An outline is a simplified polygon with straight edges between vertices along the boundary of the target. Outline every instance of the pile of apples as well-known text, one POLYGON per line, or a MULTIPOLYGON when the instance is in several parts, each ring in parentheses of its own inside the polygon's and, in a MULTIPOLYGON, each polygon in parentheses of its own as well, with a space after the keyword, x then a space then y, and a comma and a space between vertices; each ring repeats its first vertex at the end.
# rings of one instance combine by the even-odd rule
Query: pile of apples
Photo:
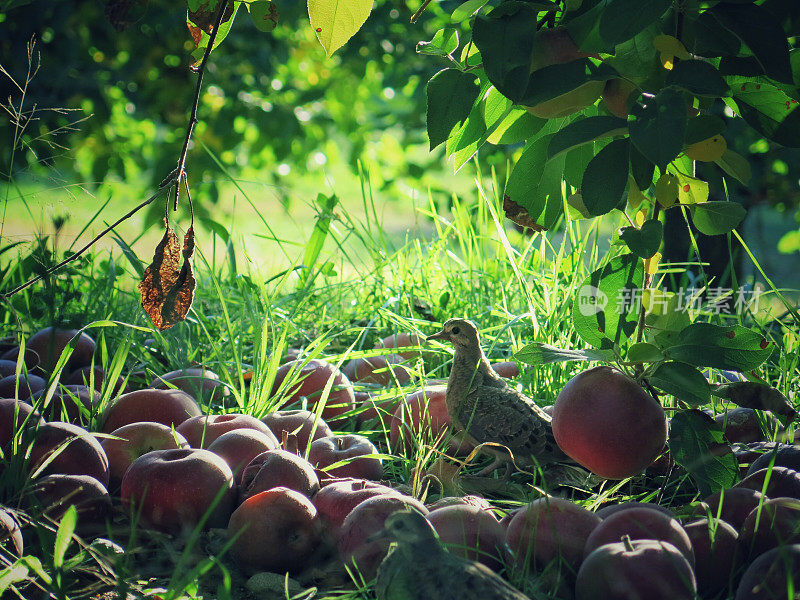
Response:
MULTIPOLYGON (((100 436, 80 426, 87 414, 95 414, 100 394, 86 385, 105 374, 90 369, 95 343, 85 333, 47 329, 30 337, 25 355, 9 347, 0 364, 0 442, 7 464, 22 464, 31 483, 18 508, 56 523, 71 504, 78 508, 78 531, 86 536, 106 533, 108 521, 125 515, 138 525, 183 537, 196 529, 224 528, 235 563, 247 572, 301 573, 324 561, 355 566, 367 581, 374 576, 389 547, 386 538, 375 538, 390 513, 412 509, 426 515, 449 551, 516 574, 556 572, 558 592, 582 600, 622 598, 686 599, 736 592, 737 600, 766 597, 764 591, 785 589, 786 572, 800 573, 800 471, 800 450, 794 445, 755 442, 738 454, 745 477, 737 485, 680 510, 633 502, 590 510, 580 504, 551 495, 509 512, 478 496, 448 497, 426 504, 405 492, 403 486, 384 481, 380 451, 367 437, 354 433, 335 436, 332 427, 351 417, 386 427, 394 451, 410 450, 421 431, 434 440, 451 427, 444 403, 446 385, 427 381, 407 397, 378 403, 372 395, 355 393, 351 380, 377 386, 411 381, 402 361, 419 359, 419 338, 391 336, 378 344, 398 353, 352 360, 340 370, 329 362, 289 356, 277 372, 272 395, 283 395, 287 404, 306 398, 309 409, 279 410, 258 418, 244 414, 202 414, 198 393, 218 403, 227 392, 215 373, 199 368, 166 373, 141 390, 127 390, 124 380, 114 384, 119 394, 96 419, 100 436), (60 385, 49 403, 43 405, 47 374, 73 336, 79 336, 60 385), (16 358, 25 360, 28 374, 16 379, 16 358), (317 404, 332 381, 324 407, 317 404)), ((565 451, 580 463, 608 478, 626 477, 645 468, 663 450, 667 425, 661 405, 636 401, 631 380, 604 366, 577 375, 565 387, 554 408, 554 433, 565 451), (580 401, 590 389, 606 392, 596 416, 589 418, 580 401), (641 423, 633 433, 620 426, 608 444, 608 430, 626 409, 641 423), (606 431, 606 437, 590 442, 594 430, 606 431)), ((23 536, 13 511, 0 509, 0 555, 22 556, 23 536)), ((468 453, 472 446, 455 436, 447 441, 450 452, 468 453)), ((729 419, 731 439, 741 429, 746 418, 729 419)), ((515 363, 495 367, 510 377, 518 374, 515 363)), ((736 441, 754 442, 744 432, 736 441)))

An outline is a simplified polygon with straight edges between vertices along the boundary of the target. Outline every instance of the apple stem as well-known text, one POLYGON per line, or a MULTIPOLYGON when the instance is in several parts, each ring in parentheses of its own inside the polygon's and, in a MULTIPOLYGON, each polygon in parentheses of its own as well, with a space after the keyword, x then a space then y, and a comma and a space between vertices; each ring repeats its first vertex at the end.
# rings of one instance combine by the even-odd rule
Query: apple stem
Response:
POLYGON ((621 541, 624 546, 626 551, 630 552, 634 551, 634 548, 632 544, 632 541, 629 535, 626 534, 621 537, 621 541))

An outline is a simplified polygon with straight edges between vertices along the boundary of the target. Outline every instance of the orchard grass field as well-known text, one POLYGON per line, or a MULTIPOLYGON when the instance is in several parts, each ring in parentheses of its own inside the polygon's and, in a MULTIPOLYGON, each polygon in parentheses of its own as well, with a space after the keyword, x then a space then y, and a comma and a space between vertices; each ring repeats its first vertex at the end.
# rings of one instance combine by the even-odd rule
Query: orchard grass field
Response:
MULTIPOLYGON (((154 329, 141 308, 136 285, 147 259, 129 252, 97 251, 4 302, 3 333, 14 341, 27 340, 30 334, 54 323, 82 329, 98 342, 93 361, 106 372, 99 404, 82 416, 89 430, 99 431, 103 411, 117 397, 114 381, 122 376, 132 390, 169 371, 200 365, 218 374, 229 394, 221 399, 198 398, 203 414, 242 413, 260 418, 276 409, 307 408, 306 404, 287 405, 284 388, 273 394, 273 383, 283 355, 296 348, 304 359, 318 358, 341 367, 353 359, 386 355, 388 350, 374 349, 378 341, 397 332, 429 336, 450 316, 465 316, 478 323, 485 352, 492 362, 515 361, 514 354, 534 341, 573 351, 586 347, 572 325, 573 302, 584 279, 603 264, 598 245, 598 221, 564 221, 559 236, 524 235, 504 224, 493 182, 475 182, 479 202, 454 201, 451 212, 439 212, 434 205, 418 209, 433 233, 410 232, 405 243, 387 241, 366 183, 363 200, 367 218, 356 218, 339 206, 332 227, 321 212, 304 247, 275 245, 274 252, 296 258, 294 265, 276 274, 247 271, 246 250, 218 239, 225 259, 200 254, 196 259, 196 299, 185 321, 163 332, 154 329)), ((373 581, 351 565, 345 569, 332 547, 320 550, 292 580, 277 576, 245 584, 252 573, 232 558, 225 529, 199 527, 184 537, 149 531, 115 499, 113 517, 104 528, 84 537, 71 514, 54 521, 26 509, 25 498, 34 479, 26 472, 23 445, 11 453, 5 455, 0 482, 3 505, 12 508, 24 530, 25 553, 0 575, 5 597, 55 598, 301 598, 342 599, 373 598, 373 581), (92 540, 98 536, 111 539, 125 550, 112 550, 92 540)), ((363 406, 350 411, 332 426, 336 433, 356 432, 372 440, 383 462, 382 481, 429 504, 442 496, 477 494, 486 497, 498 518, 540 497, 545 490, 594 512, 605 505, 630 501, 657 503, 685 516, 703 495, 685 469, 671 462, 620 482, 592 478, 587 471, 516 473, 506 482, 501 473, 476 479, 473 474, 488 462, 484 455, 451 457, 448 429, 416 428, 404 445, 390 443, 392 407, 433 379, 447 379, 452 350, 438 343, 421 344, 415 358, 404 363, 412 379, 402 385, 396 377, 386 386, 354 382, 355 390, 371 392, 378 416, 362 419, 363 406)), ((781 299, 797 292, 765 288, 759 311, 723 316, 706 306, 691 318, 728 325, 741 323, 762 333, 777 348, 757 374, 788 397, 796 398, 800 361, 800 330, 783 311, 781 299)), ((584 361, 529 365, 517 360, 521 370, 512 382, 543 407, 552 404, 567 380, 588 367, 584 361)), ((516 566, 509 556, 499 572, 533 598, 560 598, 566 572, 556 563, 538 572, 516 566)), ((3 273, 8 286, 35 275, 38 262, 54 258, 43 252, 52 241, 41 236, 36 244, 4 248, 3 273)), ((49 392, 33 404, 43 413, 67 356, 49 376, 49 392)), ((661 265, 657 278, 703 267, 699 264, 661 265)), ((715 397, 707 407, 716 415, 733 406, 715 397)), ((719 370, 707 369, 711 382, 725 381, 719 370)), ((671 396, 661 396, 667 412, 678 404, 671 396)), ((328 388, 314 410, 319 417, 327 400, 328 388)), ((777 431, 764 429, 763 440, 774 439, 777 431)), ((622 368, 634 375, 635 364, 622 362, 622 368)))

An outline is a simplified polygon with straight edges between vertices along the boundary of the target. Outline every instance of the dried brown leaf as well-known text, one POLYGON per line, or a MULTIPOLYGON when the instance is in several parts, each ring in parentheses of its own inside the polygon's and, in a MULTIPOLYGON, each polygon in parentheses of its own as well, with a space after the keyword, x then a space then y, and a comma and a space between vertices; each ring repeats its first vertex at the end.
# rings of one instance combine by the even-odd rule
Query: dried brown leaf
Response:
POLYGON ((798 415, 797 411, 789 400, 778 390, 768 385, 756 382, 746 381, 741 381, 723 385, 717 387, 715 394, 729 400, 742 407, 765 411, 770 411, 775 414, 794 420, 798 415))
POLYGON ((156 247, 152 263, 148 266, 138 287, 142 297, 142 305, 156 327, 160 330, 165 330, 183 320, 192 304, 196 282, 192 270, 192 260, 195 244, 193 227, 189 228, 184 237, 183 249, 181 250, 178 238, 165 222, 166 231, 162 239, 156 247), (180 265, 181 253, 184 262, 180 265))
POLYGON ((514 201, 507 195, 505 195, 503 201, 503 209, 507 217, 522 228, 529 228, 535 231, 542 231, 546 229, 536 222, 526 209, 514 201))
MULTIPOLYGON (((210 36, 214 26, 218 3, 212 0, 210 0, 200 5, 197 11, 188 11, 188 20, 210 36)), ((233 13, 234 5, 233 0, 229 0, 221 21, 223 23, 229 21, 233 13)))

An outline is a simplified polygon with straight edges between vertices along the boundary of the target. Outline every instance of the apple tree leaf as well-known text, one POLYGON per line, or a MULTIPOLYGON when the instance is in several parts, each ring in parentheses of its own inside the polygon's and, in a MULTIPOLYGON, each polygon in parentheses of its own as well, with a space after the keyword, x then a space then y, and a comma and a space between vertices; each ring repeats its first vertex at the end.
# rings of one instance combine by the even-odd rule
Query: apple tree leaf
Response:
POLYGON ((427 103, 427 127, 431 150, 446 140, 457 127, 463 124, 469 115, 480 90, 474 75, 454 69, 449 68, 438 72, 431 78, 426 87, 427 103))

